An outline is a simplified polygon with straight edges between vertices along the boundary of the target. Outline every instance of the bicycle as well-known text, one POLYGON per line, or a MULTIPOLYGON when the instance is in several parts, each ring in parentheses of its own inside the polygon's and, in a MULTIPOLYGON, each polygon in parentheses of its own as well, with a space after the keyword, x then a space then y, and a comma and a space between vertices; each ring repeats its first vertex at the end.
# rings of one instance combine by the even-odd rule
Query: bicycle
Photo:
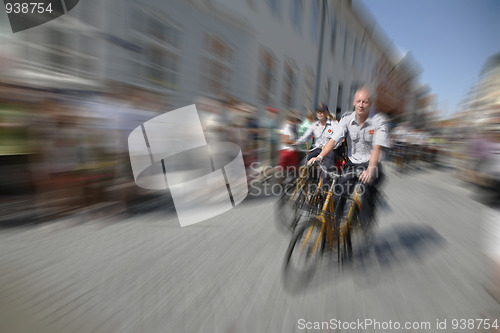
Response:
POLYGON ((319 211, 305 223, 295 230, 285 256, 284 270, 285 274, 292 274, 304 278, 309 276, 314 273, 317 264, 327 248, 330 253, 337 251, 337 261, 340 266, 347 260, 352 258, 353 251, 352 240, 353 232, 362 226, 359 219, 359 213, 361 209, 361 199, 364 187, 360 183, 359 177, 362 172, 357 172, 357 180, 355 184, 355 189, 351 195, 336 195, 342 200, 350 201, 349 206, 345 204, 341 222, 338 214, 335 214, 334 207, 335 184, 340 175, 334 176, 335 180, 326 192, 326 196, 319 211))
MULTIPOLYGON (((277 202, 276 207, 276 212, 278 216, 277 221, 281 221, 280 226, 284 225, 286 229, 293 232, 300 221, 304 216, 308 216, 322 208, 320 207, 325 198, 326 191, 321 191, 323 184, 324 177, 321 177, 321 173, 326 172, 330 178, 333 175, 338 176, 342 169, 345 162, 345 155, 339 148, 336 152, 337 161, 335 167, 336 172, 329 172, 318 165, 312 166, 317 169, 308 169, 307 165, 299 167, 299 173, 298 177, 288 179, 284 184, 284 190, 277 202)), ((318 147, 310 150, 300 150, 303 152, 309 153, 323 147, 318 147)))
MULTIPOLYGON (((276 203, 276 213, 280 226, 284 226, 288 230, 293 232, 300 220, 303 214, 308 214, 320 201, 321 191, 319 191, 322 185, 321 177, 317 177, 321 170, 308 170, 307 164, 298 168, 298 177, 290 176, 282 183, 283 191, 276 203)), ((317 149, 322 149, 320 147, 308 150, 300 150, 303 152, 309 153, 317 149)))

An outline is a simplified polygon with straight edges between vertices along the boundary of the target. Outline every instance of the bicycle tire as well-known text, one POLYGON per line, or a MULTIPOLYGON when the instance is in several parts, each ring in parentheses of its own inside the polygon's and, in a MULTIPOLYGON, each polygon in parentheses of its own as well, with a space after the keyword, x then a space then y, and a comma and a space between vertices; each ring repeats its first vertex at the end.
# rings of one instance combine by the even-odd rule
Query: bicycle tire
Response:
POLYGON ((297 179, 291 181, 284 184, 282 188, 284 189, 283 192, 278 199, 275 206, 275 219, 278 225, 278 229, 289 231, 294 222, 296 215, 295 209, 293 207, 298 197, 299 193, 298 194, 299 189, 297 188, 300 184, 297 179))
POLYGON ((295 211, 296 215, 301 215, 301 211, 307 216, 313 213, 316 214, 321 208, 323 200, 322 193, 323 192, 319 191, 317 185, 312 187, 316 189, 314 193, 308 193, 308 189, 310 189, 312 185, 316 185, 317 179, 309 179, 303 186, 294 204, 295 211), (311 197, 308 203, 308 195, 314 195, 311 197))
POLYGON ((338 259, 339 263, 343 264, 351 260, 352 260, 352 256, 353 252, 352 246, 351 229, 348 227, 346 231, 341 237, 340 241, 338 243, 338 259))
MULTIPOLYGON (((317 180, 311 179, 307 179, 301 182, 295 180, 294 186, 288 185, 286 186, 285 190, 278 200, 276 207, 277 220, 279 224, 279 228, 293 232, 302 218, 301 212, 304 211, 304 207, 307 200, 308 192, 311 183, 313 183, 317 180)), ((311 207, 307 208, 310 210, 311 207)))
POLYGON ((312 219, 301 226, 295 231, 286 253, 285 260, 284 270, 287 275, 291 275, 297 279, 302 281, 312 276, 316 270, 317 264, 323 252, 325 240, 325 233, 321 222, 317 219, 312 219))

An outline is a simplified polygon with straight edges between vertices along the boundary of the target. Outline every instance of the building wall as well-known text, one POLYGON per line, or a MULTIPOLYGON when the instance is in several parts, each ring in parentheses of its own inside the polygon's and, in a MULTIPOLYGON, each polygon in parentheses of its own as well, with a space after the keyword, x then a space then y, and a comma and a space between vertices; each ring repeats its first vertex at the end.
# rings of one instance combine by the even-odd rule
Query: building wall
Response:
MULTIPOLYGON (((318 100, 328 104, 332 112, 342 113, 352 109, 352 99, 356 88, 367 85, 376 92, 377 80, 377 66, 385 55, 379 41, 368 27, 368 23, 352 8, 349 0, 334 1, 312 0, 171 0, 167 2, 160 0, 139 1, 125 0, 86 0, 65 16, 29 31, 23 37, 21 33, 15 37, 22 50, 21 54, 38 47, 43 40, 50 40, 54 30, 61 32, 66 36, 59 48, 70 60, 67 65, 72 75, 94 80, 101 86, 114 82, 139 86, 167 96, 168 107, 175 108, 193 103, 200 96, 223 100, 228 97, 256 106, 262 116, 266 106, 282 109, 297 108, 301 113, 314 105, 316 89, 318 89, 318 100), (261 98, 263 62, 262 52, 270 53, 276 65, 273 78, 274 92, 266 99, 261 98), (213 70, 224 73, 226 90, 218 93, 206 88, 205 80, 213 70), (222 59, 209 51, 206 45, 207 35, 221 41, 231 52, 229 57, 222 59), (327 7, 325 19, 322 60, 318 88, 316 84, 321 20, 324 3, 327 7), (294 74, 292 81, 285 75, 290 68, 294 74)), ((34 58, 40 67, 56 65, 54 59, 34 58)))

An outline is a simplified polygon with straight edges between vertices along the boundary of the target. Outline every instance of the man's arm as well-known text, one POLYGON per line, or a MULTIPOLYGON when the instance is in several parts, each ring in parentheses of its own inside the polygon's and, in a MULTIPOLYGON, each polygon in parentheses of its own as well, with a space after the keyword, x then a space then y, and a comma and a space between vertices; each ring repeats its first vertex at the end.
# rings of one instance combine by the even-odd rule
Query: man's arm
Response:
POLYGON ((370 157, 368 168, 367 170, 363 171, 363 172, 360 176, 360 180, 364 183, 370 183, 377 177, 378 169, 378 163, 382 146, 378 145, 375 145, 372 150, 370 157))
POLYGON ((287 144, 290 145, 294 144, 294 141, 292 140, 290 140, 290 135, 286 134, 282 134, 281 137, 281 141, 283 144, 287 144))
POLYGON ((382 148, 383 147, 390 147, 388 135, 388 131, 387 120, 383 115, 379 115, 379 123, 376 130, 373 145, 372 151, 370 157, 368 169, 361 174, 360 179, 363 183, 371 183, 378 175, 378 165, 382 148))
POLYGON ((311 158, 308 162, 308 165, 312 165, 316 160, 322 161, 324 157, 325 156, 331 152, 336 147, 337 143, 334 139, 330 139, 326 145, 323 148, 320 154, 316 157, 311 158))
POLYGON ((314 123, 312 123, 308 128, 306 131, 295 143, 297 145, 303 144, 307 142, 312 136, 314 128, 317 125, 314 123))
POLYGON ((331 138, 323 148, 321 153, 315 158, 311 158, 309 161, 309 166, 313 163, 318 159, 321 161, 324 157, 335 149, 339 142, 343 141, 347 133, 347 122, 346 117, 343 117, 340 122, 334 124, 332 129, 333 133, 331 138))

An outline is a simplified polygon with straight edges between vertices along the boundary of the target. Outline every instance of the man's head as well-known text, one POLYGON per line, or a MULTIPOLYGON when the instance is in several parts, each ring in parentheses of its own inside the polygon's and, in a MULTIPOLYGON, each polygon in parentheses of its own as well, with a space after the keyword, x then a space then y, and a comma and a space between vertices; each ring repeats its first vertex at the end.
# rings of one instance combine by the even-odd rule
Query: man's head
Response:
POLYGON ((355 109, 356 115, 360 117, 364 118, 368 116, 370 107, 372 102, 371 99, 371 95, 370 91, 366 88, 359 88, 361 89, 357 90, 354 96, 353 104, 355 109))
POLYGON ((316 116, 313 110, 309 109, 308 109, 306 113, 306 117, 311 123, 315 120, 316 116))
POLYGON ((287 116, 286 119, 289 123, 296 124, 300 123, 300 115, 294 110, 295 111, 290 111, 287 116))
POLYGON ((320 103, 317 107, 316 109, 317 113, 317 117, 320 122, 324 122, 328 119, 327 118, 329 111, 327 106, 322 103, 320 103))

